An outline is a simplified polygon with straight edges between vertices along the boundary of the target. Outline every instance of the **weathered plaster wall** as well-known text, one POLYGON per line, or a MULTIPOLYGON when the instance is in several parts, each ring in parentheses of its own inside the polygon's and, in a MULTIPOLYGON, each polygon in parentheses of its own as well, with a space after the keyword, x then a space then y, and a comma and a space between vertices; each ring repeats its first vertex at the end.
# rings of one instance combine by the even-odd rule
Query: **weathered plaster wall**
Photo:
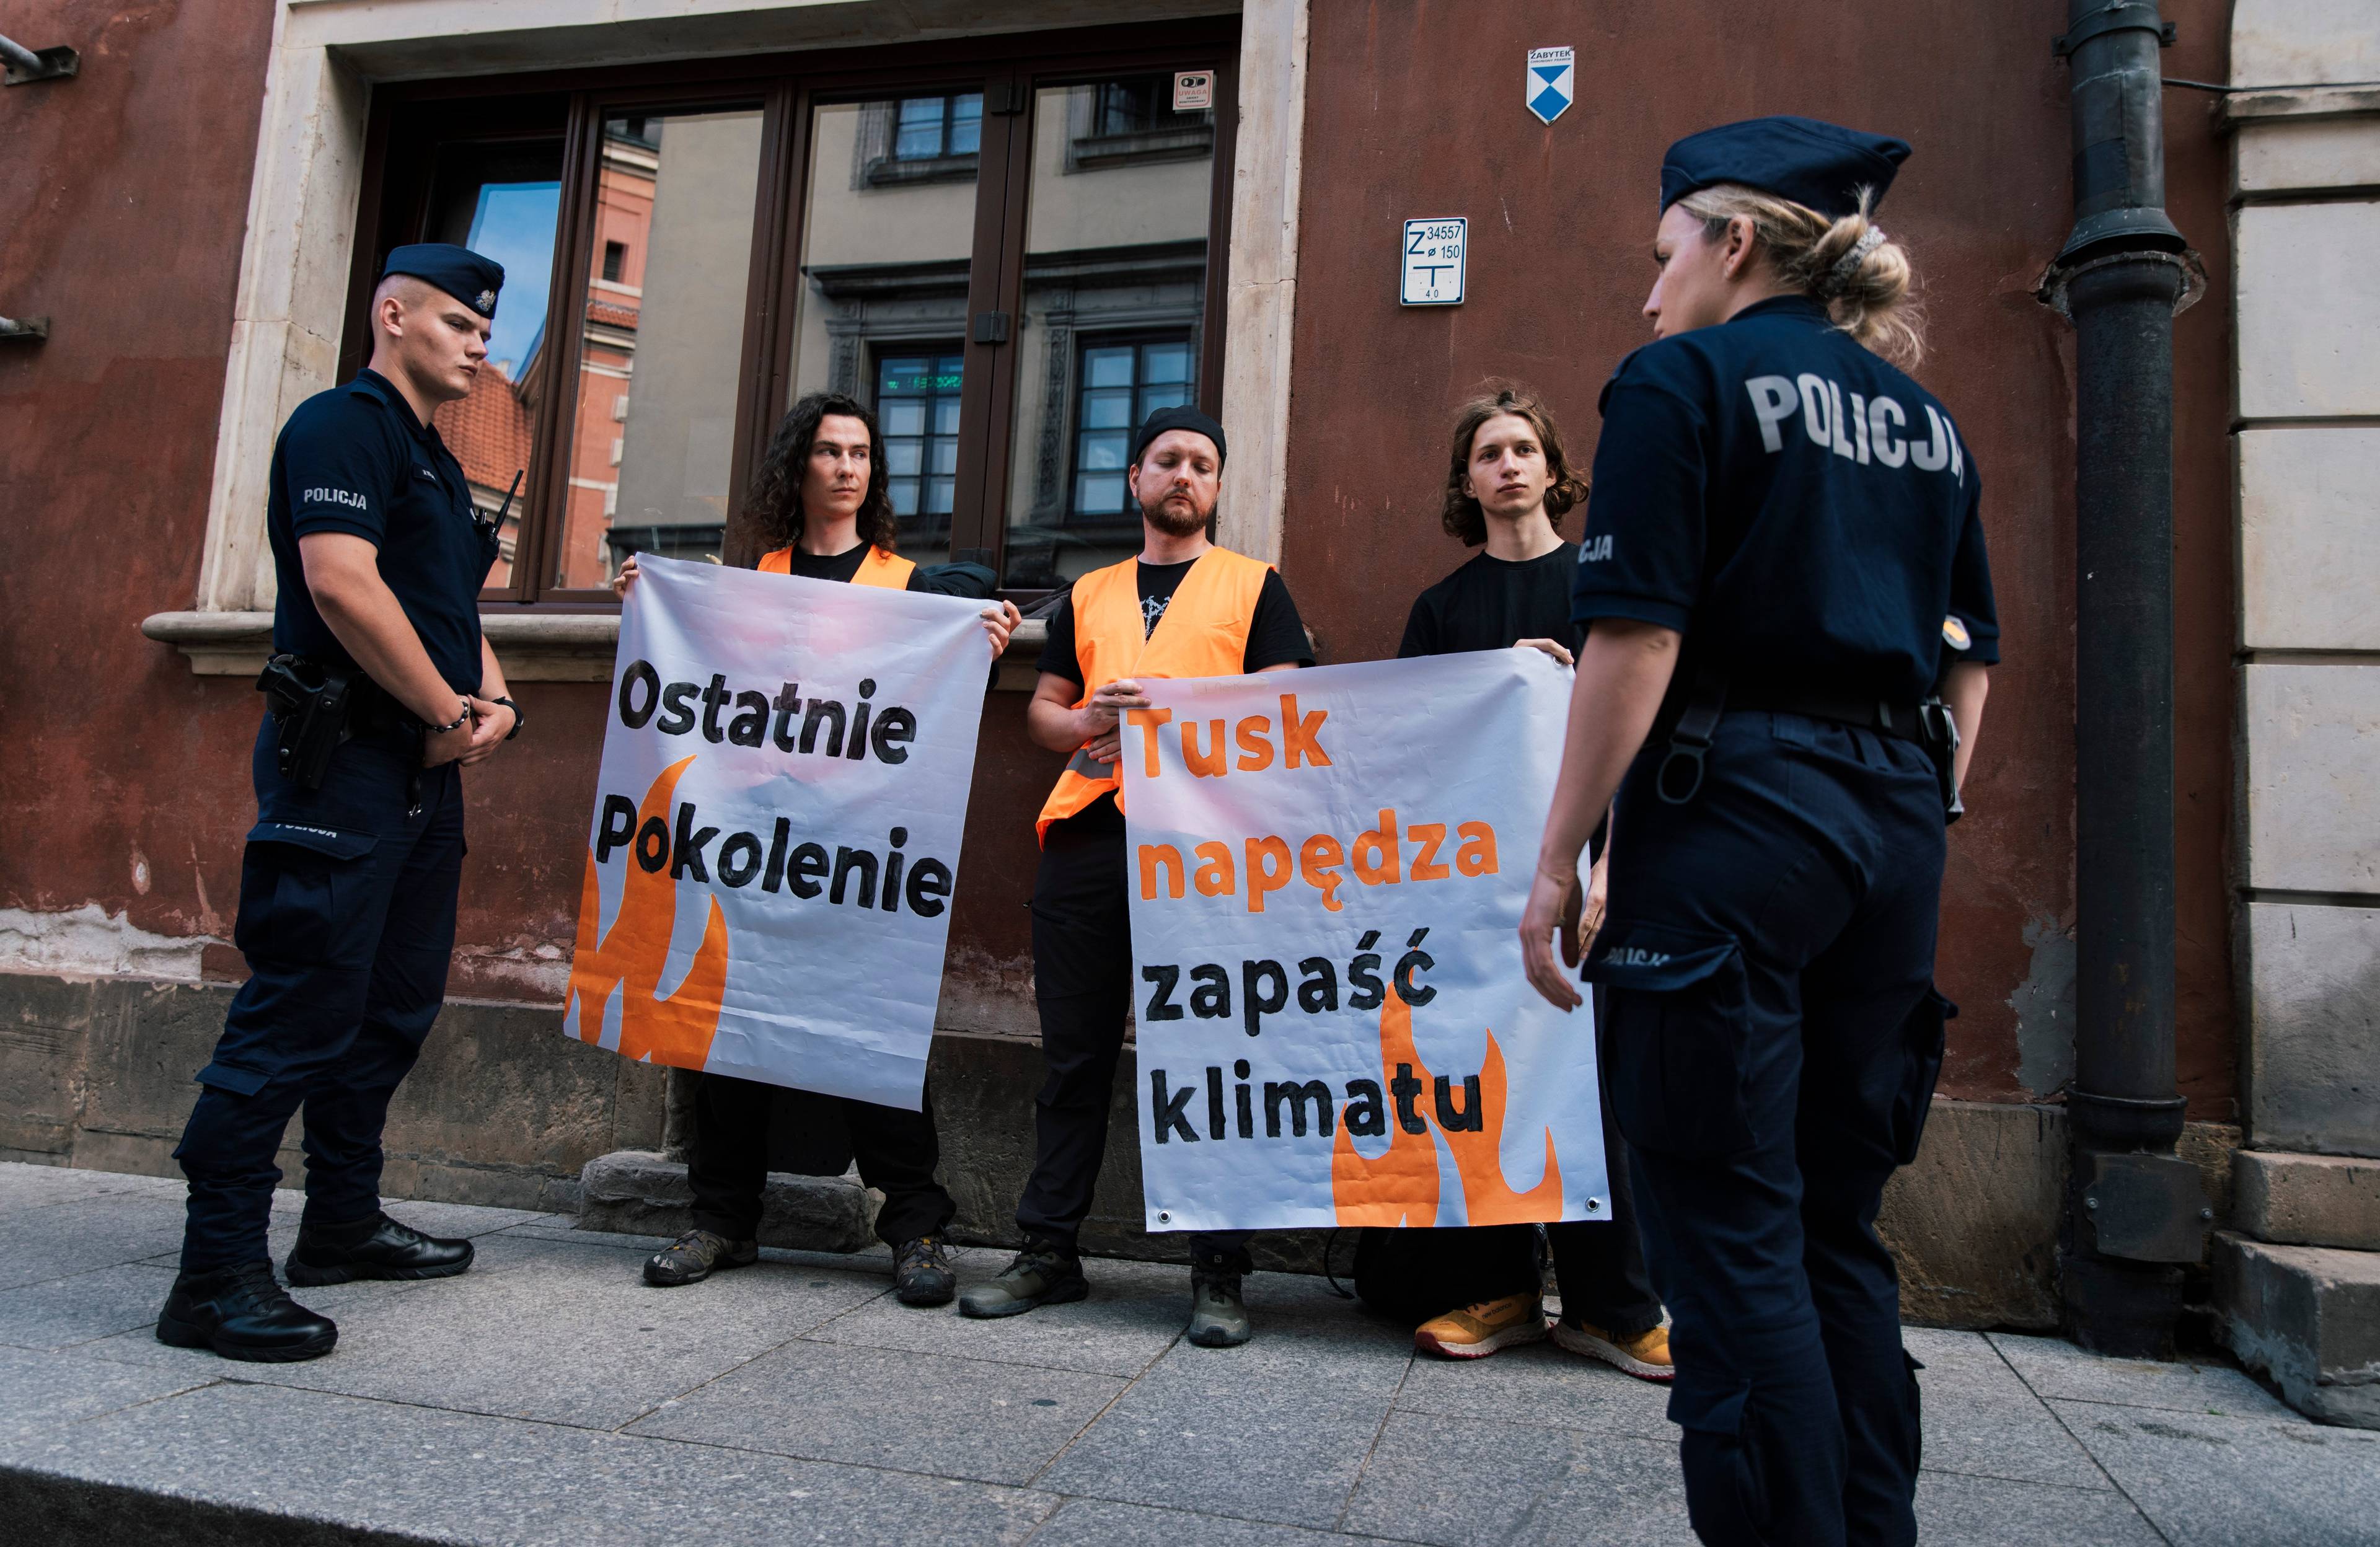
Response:
MULTIPOLYGON (((1411 596, 1467 555, 1436 523, 1451 406, 1491 374, 1532 382, 1554 402, 1574 457, 1592 457, 1598 388, 1621 357, 1650 336, 1643 318, 1659 155, 1671 139, 1710 124, 1767 112, 1797 112, 1900 134, 1915 144, 1881 221, 1916 254, 1933 352, 1919 375, 1951 406, 1982 469, 2007 663, 1999 671, 1945 888, 1940 982, 1964 1012, 1952 1029, 1945 1093, 2002 1102, 2052 1094, 2070 1073, 2072 1001, 2072 359, 2070 329, 2031 295, 2071 225, 2067 78, 2048 42, 2065 28, 2062 0, 2010 0, 1925 10, 1863 1, 1817 12, 1779 0, 1680 0, 1662 6, 1378 0, 1314 10, 1294 373, 1283 571, 1332 660, 1391 652, 1411 596), (1469 294, 1461 307, 1406 310, 1396 305, 1397 235, 1405 217, 1455 214, 1471 219, 1469 294), (1528 47, 1567 43, 1578 49, 1577 105, 1548 128, 1523 111, 1523 61, 1528 47)), ((2226 493, 2228 292, 2222 142, 2203 99, 2177 91, 2167 97, 2169 209, 2207 261, 2210 292, 2176 327, 2176 596, 2180 1082, 2195 1117, 2230 1117, 2234 1080, 2224 848, 2229 789, 2231 546, 2226 493)), ((2181 29, 2167 74, 2221 80, 2227 8, 2214 0, 2179 0, 2164 8, 2181 29)))
MULTIPOLYGON (((1284 569, 1332 661, 1389 652, 1409 596, 1463 557, 1431 518, 1447 405, 1490 372, 1535 379, 1555 396, 1582 456, 1593 444, 1595 387, 1638 341, 1654 166, 1669 138, 1718 118, 1773 109, 1819 112, 1908 134, 1919 150, 1886 213, 1925 267, 1937 351, 1926 376, 1956 408, 1985 474, 2009 652, 1946 895, 1943 985, 1961 1004, 1945 1090, 1996 1101, 2049 1093, 2062 1075, 2070 1002, 2070 361, 2067 330, 2029 298, 2068 221, 2065 78, 2046 43, 2063 18, 2057 0, 2005 0, 1910 25, 1905 7, 1866 1, 1814 27, 1805 6, 1696 0, 1669 7, 1384 3, 1318 6, 1313 20, 1299 276, 1321 276, 1297 317, 1284 569), (1392 304, 1396 224, 1409 213, 1471 213, 1475 298, 1462 309, 1403 314, 1392 304), (1524 51, 1560 37, 1581 49, 1579 106, 1545 130, 1518 104, 1524 51)), ((124 941, 224 939, 235 903, 258 700, 238 678, 194 678, 182 656, 138 635, 141 616, 193 603, 268 37, 269 8, 0 0, 0 33, 83 48, 79 80, 0 92, 1 313, 50 313, 55 335, 40 347, 0 347, 0 495, 13 539, 0 574, 0 781, 14 837, 0 853, 0 932, 119 932, 124 941)), ((2233 1084, 2222 852, 2228 805, 2231 580, 2224 437, 2228 301, 2218 141, 2192 99, 2169 100, 2174 217, 2206 253, 2215 288, 2178 330, 2182 1080, 2198 1115, 2228 1117, 2233 1084)), ((456 994, 551 1002, 565 976, 603 707, 599 687, 552 682, 521 690, 533 729, 472 778, 456 994)), ((1022 695, 995 695, 987 716, 941 1019, 950 1029, 1029 1033, 1029 814, 1052 772, 1021 735, 1022 695)), ((2183 0, 2169 74, 2220 78, 2221 6, 2183 0)), ((202 952, 210 970, 237 970, 221 944, 202 952)))

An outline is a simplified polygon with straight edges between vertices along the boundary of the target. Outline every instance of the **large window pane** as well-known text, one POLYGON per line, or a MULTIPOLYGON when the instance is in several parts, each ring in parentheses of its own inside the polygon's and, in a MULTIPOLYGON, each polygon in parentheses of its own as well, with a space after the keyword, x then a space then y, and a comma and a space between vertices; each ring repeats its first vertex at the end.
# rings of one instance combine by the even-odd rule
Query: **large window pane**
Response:
MULTIPOLYGON (((439 407, 432 421, 466 471, 474 505, 492 519, 518 474, 526 490, 535 415, 547 372, 540 368, 560 197, 564 141, 556 137, 447 144, 438 148, 424 239, 462 244, 498 261, 506 273, 487 359, 466 398, 439 407)), ((514 583, 524 504, 515 498, 502 523, 499 558, 487 581, 491 589, 508 590, 514 583)))
POLYGON ((1020 590, 1049 587, 1138 552, 1141 530, 1123 471, 1134 430, 1154 408, 1196 401, 1214 146, 1211 114, 1171 111, 1171 77, 1135 76, 1040 89, 1035 102, 1013 451, 1010 461, 1004 584, 1020 590))
POLYGON ((868 403, 879 416, 902 554, 924 564, 948 561, 954 499, 968 277, 973 242, 983 98, 972 90, 827 105, 815 111, 803 228, 802 276, 791 396, 832 390, 868 403))
POLYGON ((589 265, 575 411, 565 426, 569 472, 565 518, 555 543, 554 583, 565 589, 603 588, 630 552, 696 557, 718 554, 726 519, 761 129, 759 109, 613 116, 603 123, 589 265))

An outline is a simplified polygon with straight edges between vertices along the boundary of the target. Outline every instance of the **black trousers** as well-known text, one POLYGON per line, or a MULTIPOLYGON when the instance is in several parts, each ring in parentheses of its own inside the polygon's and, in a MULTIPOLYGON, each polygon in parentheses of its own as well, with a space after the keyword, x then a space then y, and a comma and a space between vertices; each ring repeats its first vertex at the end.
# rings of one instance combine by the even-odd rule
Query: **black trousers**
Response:
POLYGON ((455 764, 419 770, 418 742, 395 734, 359 737, 336 749, 320 789, 301 790, 278 774, 273 721, 267 716, 251 754, 259 816, 245 850, 235 938, 252 972, 235 996, 176 1155, 189 1183, 182 1267, 198 1273, 266 1259, 271 1193, 283 1176, 273 1160, 291 1116, 303 1109, 307 1223, 335 1224, 368 1219, 379 1211, 382 1130, 393 1092, 414 1064, 439 1009, 452 954, 464 840, 461 776, 455 764))
POLYGON ((1900 1337, 1896 1269, 1874 1225, 1889 1173, 1913 1157, 1942 1055, 1947 1005, 1931 987, 1944 848, 1942 809, 1934 768, 1913 744, 1800 715, 1739 712, 1718 725, 1698 795, 1682 807, 1661 802, 1651 787, 1663 746, 1643 755, 1620 793, 1610 888, 1612 913, 1585 971, 1609 988, 1604 1062, 1615 1114, 1635 1153, 1635 1188, 1654 1276, 1671 1309, 1676 1377, 1670 1398, 1693 1526, 1706 1543, 1910 1544, 1917 1537, 1912 1504, 1920 1453, 1919 1391, 1900 1337))
MULTIPOLYGON (((694 1224, 736 1241, 753 1239, 761 1220, 769 1151, 769 1119, 776 1088, 767 1083, 717 1074, 699 1075, 688 1171, 694 1224)), ((913 1112, 849 1098, 833 1098, 840 1105, 862 1182, 885 1195, 874 1229, 880 1239, 892 1246, 943 1230, 956 1212, 954 1201, 935 1177, 940 1148, 928 1090, 924 1111, 913 1112)))
MULTIPOLYGON (((1091 1204, 1107 1142, 1111 1102, 1131 1001, 1133 963, 1124 836, 1120 827, 1081 833, 1062 822, 1050 828, 1041 854, 1031 906, 1036 991, 1047 1076, 1037 1099, 1035 1160, 1015 1218, 1026 1236, 1057 1243, 1071 1251, 1091 1204)), ((1245 1273, 1252 1266, 1245 1246, 1253 1231, 1196 1233, 1189 1242, 1194 1261, 1208 1268, 1245 1273)))

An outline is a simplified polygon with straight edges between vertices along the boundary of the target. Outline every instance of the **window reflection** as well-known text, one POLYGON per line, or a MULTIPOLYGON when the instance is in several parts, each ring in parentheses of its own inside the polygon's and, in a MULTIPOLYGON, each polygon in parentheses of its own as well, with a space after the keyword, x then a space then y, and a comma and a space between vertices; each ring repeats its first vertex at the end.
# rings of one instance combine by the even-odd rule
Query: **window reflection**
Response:
POLYGON ((825 105, 815 111, 803 231, 802 287, 790 401, 813 391, 835 391, 868 403, 879 418, 903 554, 923 564, 947 562, 954 505, 967 307, 982 117, 979 91, 825 105))
POLYGON ((1078 524, 1102 518, 1138 518, 1127 490, 1125 475, 1133 433, 1152 411, 1188 403, 1191 382, 1190 349, 1186 335, 1164 341, 1132 344, 1086 344, 1077 373, 1080 387, 1071 518, 1078 524))
MULTIPOLYGON (((492 519, 504 506, 515 479, 529 468, 533 421, 544 378, 540 366, 560 198, 563 141, 551 139, 451 143, 441 147, 432 178, 426 239, 464 245, 497 261, 505 270, 505 282, 485 362, 466 398, 439 407, 432 422, 465 470, 474 506, 492 519)), ((512 586, 524 505, 516 497, 502 523, 499 557, 487 583, 494 590, 512 586)))
POLYGON ((947 539, 954 500, 963 361, 957 351, 929 356, 895 355, 880 360, 874 403, 884 442, 891 500, 906 533, 947 539))
POLYGON ((1154 408, 1197 401, 1214 143, 1212 114, 1172 111, 1172 77, 1150 75, 1043 88, 1037 94, 1007 520, 1004 584, 1018 589, 1048 588, 1138 552, 1141 530, 1124 476, 1133 432, 1154 408))
POLYGON ((718 554, 726 518, 761 128, 759 110, 612 116, 604 124, 581 335, 576 411, 566 424, 570 478, 552 568, 563 589, 602 589, 630 552, 697 558, 718 554))

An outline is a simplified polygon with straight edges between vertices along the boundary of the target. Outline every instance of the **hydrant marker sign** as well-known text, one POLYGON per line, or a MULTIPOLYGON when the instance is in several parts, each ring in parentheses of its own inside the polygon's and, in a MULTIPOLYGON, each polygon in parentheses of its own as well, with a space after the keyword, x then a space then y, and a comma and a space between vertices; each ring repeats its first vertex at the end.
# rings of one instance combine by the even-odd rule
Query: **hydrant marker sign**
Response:
POLYGON ((565 1020, 565 1032, 631 1057, 919 1110, 981 715, 987 649, 975 602, 647 557, 623 615, 565 1020))
POLYGON ((1148 1228, 1159 1230, 1474 1224, 1609 1218, 1591 1010, 1563 1016, 1527 985, 1517 935, 1556 771, 1572 678, 1540 652, 1520 649, 1223 678, 1141 681, 1153 709, 1129 712, 1122 749, 1137 1028, 1140 1135, 1148 1228))

